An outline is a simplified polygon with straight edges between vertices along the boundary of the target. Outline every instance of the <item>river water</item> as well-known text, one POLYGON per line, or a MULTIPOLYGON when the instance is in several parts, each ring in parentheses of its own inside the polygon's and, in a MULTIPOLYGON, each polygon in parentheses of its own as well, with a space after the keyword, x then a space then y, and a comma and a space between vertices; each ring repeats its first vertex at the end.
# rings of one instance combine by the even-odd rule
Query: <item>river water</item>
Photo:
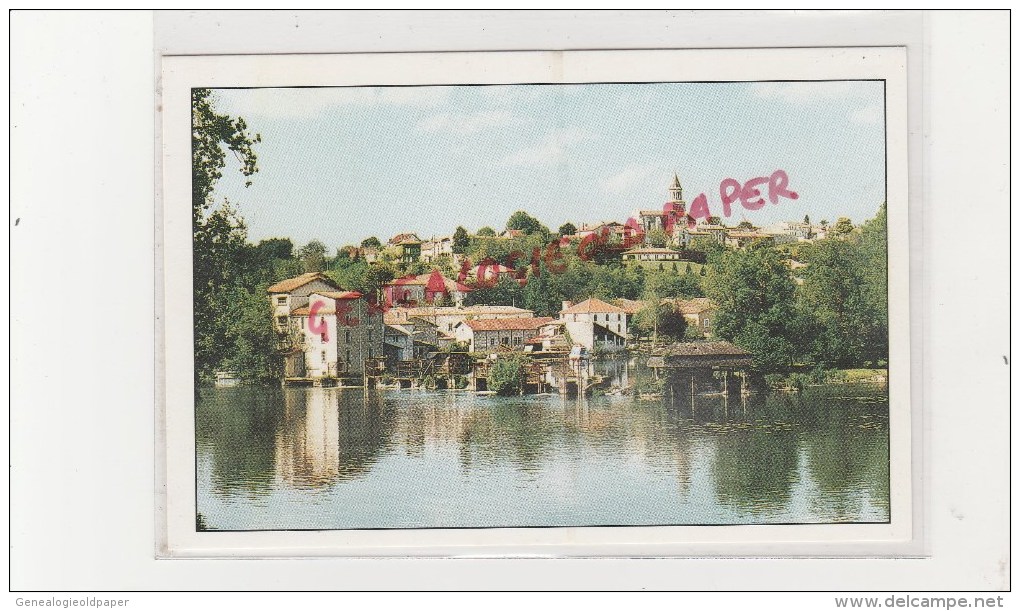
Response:
MULTIPOLYGON (((382 390, 302 388, 230 388, 202 390, 196 407, 198 510, 208 530, 238 530, 819 523, 889 521, 888 403, 885 386, 833 385, 806 388, 803 392, 734 398, 707 396, 675 400, 626 396, 577 398, 557 395, 511 397, 479 396, 466 391, 382 390)), ((616 363, 616 376, 646 374, 616 363)))

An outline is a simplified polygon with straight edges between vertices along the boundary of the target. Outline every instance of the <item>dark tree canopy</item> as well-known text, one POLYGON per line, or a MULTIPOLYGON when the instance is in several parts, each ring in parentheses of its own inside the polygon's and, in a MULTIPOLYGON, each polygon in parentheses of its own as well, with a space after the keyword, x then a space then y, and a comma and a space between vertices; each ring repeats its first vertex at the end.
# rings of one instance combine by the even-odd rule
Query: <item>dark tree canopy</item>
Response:
POLYGON ((519 230, 528 235, 540 232, 548 233, 548 229, 543 226, 537 219, 526 212, 522 210, 518 210, 511 215, 507 222, 506 226, 507 230, 519 230))
POLYGON ((477 235, 484 237, 494 237, 496 234, 495 230, 488 226, 485 226, 478 230, 477 235))
POLYGON ((380 248, 382 245, 381 241, 375 236, 372 236, 365 239, 361 242, 361 248, 380 248))
POLYGON ((325 270, 325 257, 327 250, 326 246, 321 242, 317 240, 313 240, 301 248, 298 253, 304 267, 305 272, 319 272, 325 270))
POLYGON ((560 226, 557 233, 562 236, 576 235, 577 229, 575 225, 569 222, 567 222, 560 226))
POLYGON ((455 254, 465 254, 470 246, 470 237, 466 229, 462 226, 458 226, 455 231, 452 238, 452 252, 455 254))
POLYGON ((293 242, 288 238, 271 238, 262 240, 257 244, 256 248, 263 253, 270 259, 289 259, 293 257, 293 242))

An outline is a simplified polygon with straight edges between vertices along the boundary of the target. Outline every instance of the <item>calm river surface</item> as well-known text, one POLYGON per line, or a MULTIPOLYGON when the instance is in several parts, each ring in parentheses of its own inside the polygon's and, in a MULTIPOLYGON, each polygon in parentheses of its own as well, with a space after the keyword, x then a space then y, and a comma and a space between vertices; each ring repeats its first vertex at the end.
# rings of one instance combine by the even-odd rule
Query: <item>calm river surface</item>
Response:
MULTIPOLYGON (((478 396, 465 391, 380 390, 303 388, 234 388, 202 390, 197 407, 198 509, 208 529, 237 530, 628 525, 884 522, 889 520, 888 405, 885 387, 861 385, 808 387, 804 392, 725 400, 718 396, 696 398, 695 404, 629 397, 478 396)), ((616 376, 629 374, 617 365, 616 376)))

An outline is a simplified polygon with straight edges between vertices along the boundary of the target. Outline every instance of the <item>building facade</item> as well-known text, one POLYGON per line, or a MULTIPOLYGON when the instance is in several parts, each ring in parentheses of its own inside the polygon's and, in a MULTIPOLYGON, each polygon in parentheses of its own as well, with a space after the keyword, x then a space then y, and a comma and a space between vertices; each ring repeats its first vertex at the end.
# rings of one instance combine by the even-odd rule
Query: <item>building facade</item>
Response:
POLYGON ((590 350, 597 348, 609 351, 615 351, 625 349, 627 345, 627 314, 624 309, 593 297, 575 305, 568 302, 563 302, 563 308, 560 312, 560 318, 564 323, 565 330, 573 344, 583 346, 590 350))
POLYGON ((364 374, 366 359, 383 357, 384 327, 382 314, 369 305, 361 293, 353 291, 315 291, 308 296, 308 304, 291 311, 291 326, 298 332, 301 339, 300 348, 304 361, 304 378, 338 377, 364 374))

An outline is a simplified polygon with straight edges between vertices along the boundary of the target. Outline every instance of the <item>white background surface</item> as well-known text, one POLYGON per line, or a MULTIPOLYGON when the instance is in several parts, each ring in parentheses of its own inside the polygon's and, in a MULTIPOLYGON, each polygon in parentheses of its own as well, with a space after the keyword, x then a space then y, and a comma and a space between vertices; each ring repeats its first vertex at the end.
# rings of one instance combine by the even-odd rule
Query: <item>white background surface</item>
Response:
MULTIPOLYGON (((16 590, 397 589, 590 589, 983 590, 1009 587, 1009 350, 1008 15, 1001 13, 932 14, 925 23, 930 49, 924 76, 932 88, 926 106, 928 197, 923 203, 924 245, 911 256, 924 261, 924 286, 915 287, 925 299, 926 452, 931 499, 927 516, 930 556, 916 559, 394 560, 341 559, 281 561, 155 560, 154 491, 154 96, 153 20, 149 13, 16 13, 11 15, 11 588, 16 590)), ((734 15, 645 12, 641 13, 410 15, 401 13, 318 16, 274 14, 168 15, 158 40, 165 51, 321 51, 324 39, 337 51, 744 46, 771 44, 879 44, 907 36, 897 15, 734 15)))

